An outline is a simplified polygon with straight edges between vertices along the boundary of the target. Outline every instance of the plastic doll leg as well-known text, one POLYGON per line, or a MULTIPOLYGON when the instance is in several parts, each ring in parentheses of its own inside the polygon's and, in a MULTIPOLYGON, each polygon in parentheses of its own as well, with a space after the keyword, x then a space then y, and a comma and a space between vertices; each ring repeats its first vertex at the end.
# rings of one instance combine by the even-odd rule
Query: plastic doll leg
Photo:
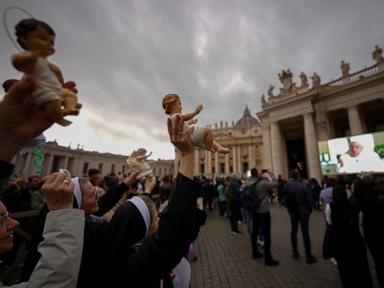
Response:
POLYGON ((78 104, 77 97, 77 96, 69 90, 65 88, 62 96, 63 98, 63 104, 64 108, 63 112, 62 112, 64 116, 69 115, 78 115, 79 113, 79 109, 76 108, 77 102, 78 104))
POLYGON ((214 138, 213 135, 212 130, 208 128, 204 128, 204 145, 205 149, 210 150, 208 151, 216 152, 215 147, 213 145, 214 138))
POLYGON ((72 122, 67 120, 63 118, 62 118, 57 121, 55 122, 58 124, 65 127, 65 126, 69 126, 72 122))
POLYGON ((214 140, 213 139, 213 143, 212 146, 215 151, 213 152, 217 152, 225 154, 229 153, 229 149, 223 147, 218 143, 214 140))
POLYGON ((43 105, 40 109, 43 117, 48 119, 53 122, 55 122, 62 126, 67 126, 71 124, 73 122, 63 119, 63 115, 61 105, 61 101, 50 101, 43 105))

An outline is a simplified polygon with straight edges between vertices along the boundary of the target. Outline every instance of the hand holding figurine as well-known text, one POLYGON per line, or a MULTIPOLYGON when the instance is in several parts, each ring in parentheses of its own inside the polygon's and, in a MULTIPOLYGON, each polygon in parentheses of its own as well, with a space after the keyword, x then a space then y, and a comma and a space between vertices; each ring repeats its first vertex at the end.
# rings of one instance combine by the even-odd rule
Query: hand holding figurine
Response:
POLYGON ((72 86, 73 82, 64 82, 63 76, 59 67, 48 61, 48 57, 55 52, 54 44, 56 35, 53 29, 45 22, 33 18, 21 20, 15 27, 15 33, 19 44, 24 51, 12 55, 12 63, 16 69, 34 78, 36 85, 31 93, 33 105, 33 109, 40 114, 50 122, 56 122, 64 127, 72 123, 62 117, 67 115, 78 115, 79 111, 76 92, 73 91, 72 86))
MULTIPOLYGON (((213 132, 210 128, 206 127, 194 129, 194 131, 191 130, 192 126, 188 126, 190 125, 189 121, 193 121, 194 117, 203 109, 203 105, 197 106, 194 112, 188 113, 182 113, 182 109, 180 97, 176 94, 169 94, 164 97, 162 103, 163 108, 168 116, 168 128, 178 126, 173 123, 176 122, 181 123, 182 126, 178 131, 182 134, 180 135, 193 133, 190 136, 193 146, 201 147, 212 152, 229 153, 229 149, 225 148, 215 141, 214 137, 213 132)), ((178 136, 170 133, 171 138, 171 142, 176 146, 175 141, 172 137, 178 136)))

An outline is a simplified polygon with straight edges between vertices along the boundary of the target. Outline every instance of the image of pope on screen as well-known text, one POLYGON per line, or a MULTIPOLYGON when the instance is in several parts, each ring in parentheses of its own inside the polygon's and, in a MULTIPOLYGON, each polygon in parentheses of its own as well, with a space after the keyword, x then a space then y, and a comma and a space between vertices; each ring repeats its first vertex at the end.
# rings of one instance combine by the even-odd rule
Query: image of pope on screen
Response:
POLYGON ((380 148, 382 143, 378 143, 384 135, 384 133, 376 133, 374 134, 368 134, 360 135, 344 138, 332 139, 326 142, 319 143, 320 153, 320 157, 322 168, 324 174, 335 173, 349 173, 372 172, 384 172, 384 160, 375 150, 375 143, 376 145, 376 149, 380 148))

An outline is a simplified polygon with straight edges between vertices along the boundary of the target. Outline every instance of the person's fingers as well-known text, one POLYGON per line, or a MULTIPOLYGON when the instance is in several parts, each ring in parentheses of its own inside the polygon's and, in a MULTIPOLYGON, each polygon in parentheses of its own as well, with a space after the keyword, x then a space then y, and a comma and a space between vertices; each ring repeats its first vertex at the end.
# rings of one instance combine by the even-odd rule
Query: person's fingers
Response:
POLYGON ((76 89, 75 86, 76 88, 76 83, 73 81, 68 81, 64 83, 63 86, 63 87, 72 91, 73 93, 74 91, 72 90, 76 89))
POLYGON ((52 187, 57 187, 61 185, 63 182, 64 184, 64 180, 66 180, 66 175, 64 173, 60 173, 60 171, 52 184, 54 186, 52 187))
POLYGON ((190 138, 190 137, 193 132, 195 128, 193 126, 189 127, 185 132, 184 135, 183 135, 186 140, 186 138, 190 138))
POLYGON ((35 84, 34 79, 28 76, 23 78, 17 82, 13 85, 12 86, 8 92, 4 97, 4 103, 11 105, 15 105, 22 104, 25 96, 32 92, 35 84))
POLYGON ((183 131, 184 121, 182 117, 179 117, 179 120, 177 124, 178 126, 178 131, 181 132, 183 131))
POLYGON ((78 89, 76 87, 76 83, 73 81, 68 81, 64 83, 63 86, 65 88, 69 90, 75 94, 78 94, 78 89))
POLYGON ((46 178, 44 185, 48 185, 53 183, 54 182, 56 178, 59 173, 58 172, 54 172, 56 173, 53 173, 46 178))
POLYGON ((133 171, 125 182, 127 184, 125 185, 132 186, 137 181, 137 177, 140 172, 141 171, 133 171))
POLYGON ((180 119, 178 123, 176 124, 178 124, 177 129, 178 140, 181 141, 182 141, 184 137, 183 133, 184 135, 184 121, 180 116, 180 119))

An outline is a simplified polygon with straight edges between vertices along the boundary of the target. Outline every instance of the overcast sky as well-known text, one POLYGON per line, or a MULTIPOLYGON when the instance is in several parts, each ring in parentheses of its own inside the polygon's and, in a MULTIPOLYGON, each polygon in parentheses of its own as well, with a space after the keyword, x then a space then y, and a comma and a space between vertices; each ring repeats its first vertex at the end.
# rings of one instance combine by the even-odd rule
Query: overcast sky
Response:
MULTIPOLYGON (((378 0, 231 0, 187 0, 143 0, 127 1, 109 0, 0 0, 1 12, 8 6, 17 5, 29 11, 34 17, 50 24, 56 33, 56 53, 48 59, 61 68, 65 80, 74 80, 78 85, 79 101, 84 105, 80 116, 72 118, 74 123, 66 128, 55 125, 45 133, 49 140, 57 139, 60 144, 75 147, 79 144, 86 149, 128 155, 133 149, 144 147, 153 152, 154 158, 173 159, 173 149, 168 140, 165 115, 161 105, 162 96, 173 92, 182 96, 183 111, 191 111, 199 104, 204 104, 204 110, 198 115, 199 125, 212 124, 221 120, 231 122, 240 119, 246 104, 254 115, 260 109, 261 95, 267 91, 269 84, 281 87, 277 75, 282 69, 290 68, 296 82, 300 83, 298 76, 302 70, 309 76, 317 72, 325 83, 341 76, 340 63, 342 59, 350 63, 352 72, 374 64, 371 54, 375 45, 384 46, 384 0, 378 0)), ((9 57, 17 51, 2 28, 0 32, 0 81, 22 77, 12 66, 9 57)), ((8 24, 12 32, 17 21, 26 17, 22 12, 13 11, 8 14, 8 24)))

